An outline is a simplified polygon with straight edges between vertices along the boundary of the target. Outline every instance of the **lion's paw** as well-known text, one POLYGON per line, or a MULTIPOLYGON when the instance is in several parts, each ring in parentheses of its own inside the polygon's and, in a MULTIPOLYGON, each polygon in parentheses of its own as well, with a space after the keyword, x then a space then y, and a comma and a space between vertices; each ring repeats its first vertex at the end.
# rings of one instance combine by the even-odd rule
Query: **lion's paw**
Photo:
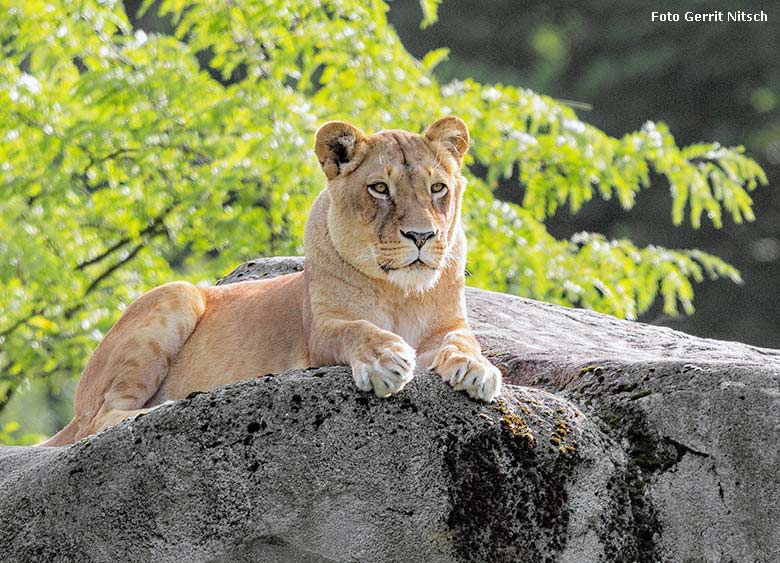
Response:
POLYGON ((352 362, 352 370, 353 378, 358 388, 364 391, 369 391, 373 390, 377 397, 384 398, 398 392, 412 379, 415 366, 415 350, 400 338, 395 342, 391 342, 384 345, 375 353, 374 357, 352 362))
POLYGON ((438 374, 456 390, 464 390, 472 397, 488 402, 495 400, 501 392, 502 382, 501 371, 480 355, 476 356, 469 353, 462 352, 451 346, 447 346, 435 358, 430 369, 438 374))

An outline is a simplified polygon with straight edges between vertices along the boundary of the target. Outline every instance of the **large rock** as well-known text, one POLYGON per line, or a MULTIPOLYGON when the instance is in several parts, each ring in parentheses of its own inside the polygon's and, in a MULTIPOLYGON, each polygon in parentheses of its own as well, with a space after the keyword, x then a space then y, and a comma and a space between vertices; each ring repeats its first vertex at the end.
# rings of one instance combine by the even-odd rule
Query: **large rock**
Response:
MULTIPOLYGON (((0 448, 0 561, 392 562, 735 562, 768 563, 780 560, 780 431, 780 352, 693 337, 666 329, 483 291, 468 290, 472 322, 489 358, 503 369, 509 384, 499 405, 483 405, 449 389, 441 380, 422 372, 400 395, 382 400, 355 390, 346 367, 322 368, 265 377, 197 395, 65 448, 0 448)), ((220 283, 275 275, 303 267, 300 258, 248 262, 220 283)))

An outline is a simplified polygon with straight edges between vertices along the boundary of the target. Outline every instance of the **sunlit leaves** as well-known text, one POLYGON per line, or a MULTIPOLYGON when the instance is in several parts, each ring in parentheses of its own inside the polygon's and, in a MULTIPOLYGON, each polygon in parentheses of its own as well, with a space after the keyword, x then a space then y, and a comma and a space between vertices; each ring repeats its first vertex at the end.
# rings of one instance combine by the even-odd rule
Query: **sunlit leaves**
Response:
POLYGON ((442 1, 443 0, 421 0, 420 3, 423 13, 423 19, 421 23, 421 28, 426 28, 438 21, 438 8, 442 1))
POLYGON ((609 240, 598 234, 580 233, 568 240, 560 241, 549 235, 542 224, 528 211, 506 203, 490 200, 487 186, 478 179, 471 179, 465 218, 470 241, 469 256, 470 284, 488 289, 512 292, 564 305, 575 305, 631 319, 647 311, 656 299, 661 298, 664 312, 677 315, 680 307, 688 314, 693 312, 693 282, 725 277, 740 284, 739 272, 718 258, 698 250, 673 250, 652 246, 640 248, 627 240, 609 240))

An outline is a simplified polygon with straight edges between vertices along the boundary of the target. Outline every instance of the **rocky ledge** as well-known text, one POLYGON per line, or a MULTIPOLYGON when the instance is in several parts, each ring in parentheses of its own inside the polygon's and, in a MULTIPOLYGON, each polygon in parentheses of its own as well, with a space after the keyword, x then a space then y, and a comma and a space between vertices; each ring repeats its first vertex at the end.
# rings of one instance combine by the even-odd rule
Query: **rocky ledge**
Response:
MULTIPOLYGON (((521 562, 580 563, 603 562, 768 563, 780 560, 780 351, 703 339, 666 329, 469 288, 470 319, 489 358, 503 370, 508 384, 500 402, 490 405, 474 402, 424 371, 398 396, 382 400, 354 389, 347 367, 318 368, 264 377, 192 396, 66 448, 0 448, 0 559, 5 562, 105 561, 214 562, 521 562)), ((277 275, 304 267, 301 258, 256 260, 240 267, 219 283, 277 275)))

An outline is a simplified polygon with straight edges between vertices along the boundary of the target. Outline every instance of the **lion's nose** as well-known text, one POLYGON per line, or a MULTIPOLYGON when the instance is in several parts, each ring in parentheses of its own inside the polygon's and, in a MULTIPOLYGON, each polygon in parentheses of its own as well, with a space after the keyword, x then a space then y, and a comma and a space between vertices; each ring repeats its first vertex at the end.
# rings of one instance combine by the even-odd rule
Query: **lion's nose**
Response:
POLYGON ((414 231, 405 231, 401 230, 401 234, 406 238, 411 239, 420 250, 423 247, 427 241, 435 236, 435 231, 418 232, 414 231))

